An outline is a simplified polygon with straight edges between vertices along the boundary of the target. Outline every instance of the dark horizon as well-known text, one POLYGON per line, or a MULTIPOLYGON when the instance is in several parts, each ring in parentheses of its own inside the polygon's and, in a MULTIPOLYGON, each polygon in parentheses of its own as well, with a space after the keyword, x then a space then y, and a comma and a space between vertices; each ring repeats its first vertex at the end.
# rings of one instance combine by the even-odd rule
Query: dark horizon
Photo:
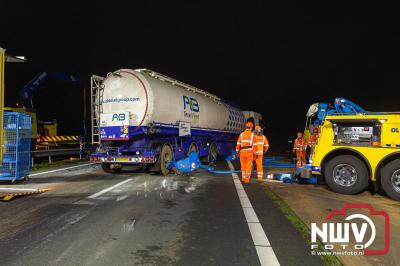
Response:
MULTIPOLYGON (((28 62, 23 64, 6 64, 6 106, 14 105, 17 100, 19 89, 41 71, 62 71, 80 76, 89 95, 90 78, 91 74, 104 75, 119 68, 148 68, 208 91, 236 104, 243 110, 253 110, 261 113, 266 123, 266 134, 273 150, 286 148, 288 140, 294 138, 297 131, 304 129, 305 115, 309 105, 315 102, 333 103, 335 97, 348 98, 369 111, 400 111, 398 100, 400 95, 399 54, 400 37, 395 9, 385 6, 372 5, 342 7, 326 5, 305 7, 294 2, 288 4, 256 2, 250 5, 229 4, 222 7, 206 4, 141 2, 130 5, 92 5, 80 3, 49 4, 25 3, 22 9, 20 3, 1 1, 0 9, 7 11, 0 18, 0 45, 11 54, 27 56, 28 62)), ((50 80, 45 88, 35 94, 34 99, 39 119, 56 118, 60 123, 60 130, 68 133, 83 132, 83 89, 50 80)))

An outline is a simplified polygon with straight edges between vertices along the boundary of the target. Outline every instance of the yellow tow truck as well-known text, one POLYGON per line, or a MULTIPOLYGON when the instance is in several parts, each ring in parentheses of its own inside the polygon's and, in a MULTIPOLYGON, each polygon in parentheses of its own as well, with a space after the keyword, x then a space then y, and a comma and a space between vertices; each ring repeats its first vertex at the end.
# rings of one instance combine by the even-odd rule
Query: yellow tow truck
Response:
POLYGON ((311 156, 311 173, 322 177, 331 190, 344 194, 354 194, 359 193, 370 186, 376 189, 381 188, 392 198, 396 200, 400 200, 400 113, 355 113, 351 114, 337 114, 327 115, 319 127, 319 133, 317 139, 317 143, 311 156))

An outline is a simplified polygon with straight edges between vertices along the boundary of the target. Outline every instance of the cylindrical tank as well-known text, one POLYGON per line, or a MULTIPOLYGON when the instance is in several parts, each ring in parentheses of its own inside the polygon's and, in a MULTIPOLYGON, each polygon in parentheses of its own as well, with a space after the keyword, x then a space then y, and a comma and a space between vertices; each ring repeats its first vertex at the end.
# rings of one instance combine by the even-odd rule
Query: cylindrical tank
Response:
POLYGON ((222 101, 216 96, 208 93, 204 91, 149 70, 142 70, 120 69, 108 75, 103 82, 103 92, 100 100, 102 113, 130 112, 130 126, 146 126, 153 122, 162 124, 177 125, 181 121, 190 122, 192 129, 209 129, 234 132, 242 131, 245 121, 244 115, 239 109, 228 104, 222 101))

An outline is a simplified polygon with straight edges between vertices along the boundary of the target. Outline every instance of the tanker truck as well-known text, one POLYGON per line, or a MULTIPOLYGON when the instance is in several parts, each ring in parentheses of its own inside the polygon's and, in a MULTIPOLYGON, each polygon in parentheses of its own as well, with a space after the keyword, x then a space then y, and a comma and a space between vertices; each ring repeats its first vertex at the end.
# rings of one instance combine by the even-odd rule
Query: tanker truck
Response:
POLYGON ((209 163, 225 157, 231 154, 239 133, 243 130, 246 118, 237 106, 229 103, 210 93, 148 69, 121 69, 108 74, 105 78, 97 76, 92 76, 92 142, 99 145, 96 152, 91 155, 90 159, 101 164, 104 171, 112 173, 120 172, 123 168, 131 166, 135 169, 145 169, 167 175, 170 171, 171 161, 182 159, 192 152, 198 152, 202 162, 209 163))

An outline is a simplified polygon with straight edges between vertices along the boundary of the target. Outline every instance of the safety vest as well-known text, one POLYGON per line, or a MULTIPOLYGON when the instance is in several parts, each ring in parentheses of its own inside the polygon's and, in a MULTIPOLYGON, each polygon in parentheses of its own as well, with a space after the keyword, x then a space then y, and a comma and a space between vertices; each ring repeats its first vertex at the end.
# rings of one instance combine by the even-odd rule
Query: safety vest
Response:
POLYGON ((317 134, 315 134, 313 133, 310 137, 309 142, 309 144, 311 147, 315 146, 315 145, 317 141, 317 134))
POLYGON ((306 150, 306 140, 305 142, 304 138, 298 139, 300 138, 296 138, 294 142, 294 149, 297 150, 304 150, 302 151, 306 150))
POLYGON ((254 137, 254 133, 253 132, 249 130, 245 130, 245 131, 241 133, 238 139, 236 147, 236 151, 239 152, 239 150, 249 150, 249 151, 253 150, 254 137))
POLYGON ((257 135, 255 136, 254 145, 254 149, 256 153, 256 154, 261 155, 263 154, 263 151, 267 151, 269 147, 269 144, 267 138, 263 135, 259 136, 257 135))

